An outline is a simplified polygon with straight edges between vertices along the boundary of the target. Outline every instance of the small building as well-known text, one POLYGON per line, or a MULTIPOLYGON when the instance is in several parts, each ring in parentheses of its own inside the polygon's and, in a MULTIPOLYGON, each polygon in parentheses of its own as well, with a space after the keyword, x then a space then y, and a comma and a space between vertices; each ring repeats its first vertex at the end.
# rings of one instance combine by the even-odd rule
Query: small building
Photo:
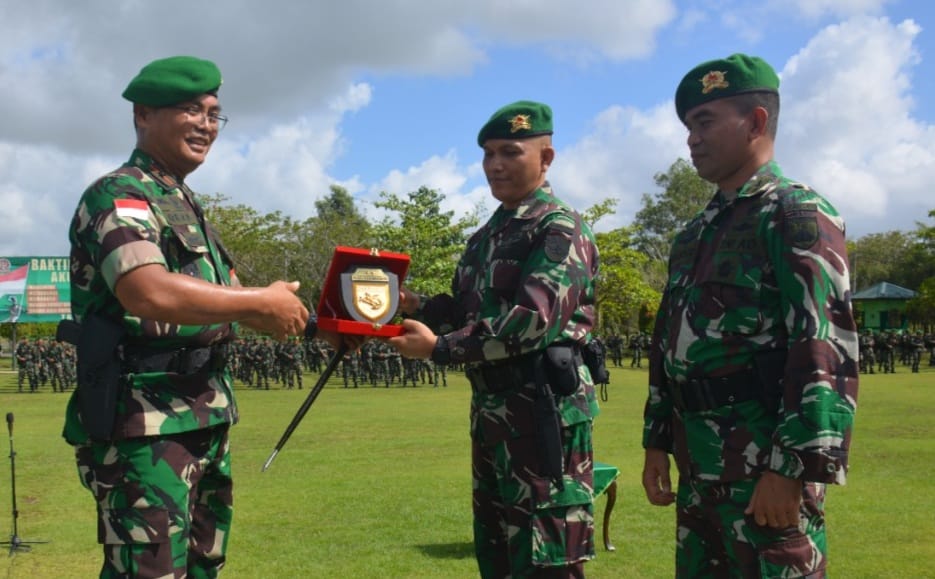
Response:
POLYGON ((884 330, 904 330, 909 326, 906 314, 906 303, 916 296, 917 292, 902 287, 888 282, 880 282, 852 295, 852 301, 856 320, 859 329, 884 330))

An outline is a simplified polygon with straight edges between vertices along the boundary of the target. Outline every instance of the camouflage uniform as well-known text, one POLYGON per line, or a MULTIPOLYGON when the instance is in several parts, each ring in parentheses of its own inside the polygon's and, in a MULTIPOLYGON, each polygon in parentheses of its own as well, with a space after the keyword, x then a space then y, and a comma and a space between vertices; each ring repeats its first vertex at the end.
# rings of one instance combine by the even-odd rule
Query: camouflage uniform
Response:
POLYGON ((875 345, 873 335, 868 331, 860 335, 859 342, 860 372, 874 374, 876 369, 874 367, 876 362, 875 351, 875 345))
POLYGON ((26 338, 22 338, 17 344, 15 348, 14 355, 16 359, 17 367, 17 375, 18 391, 23 392, 23 385, 29 378, 31 359, 32 359, 31 346, 26 338))
POLYGON ((921 332, 918 332, 910 337, 909 338, 909 363, 911 367, 911 373, 917 373, 920 371, 920 364, 923 353, 925 349, 924 340, 921 332))
MULTIPOLYGON (((213 577, 224 564, 232 512, 228 427, 238 419, 230 377, 222 362, 190 372, 186 370, 140 372, 126 366, 111 441, 92 443, 84 427, 77 400, 81 388, 69 399, 63 435, 75 447, 80 480, 97 500, 99 518, 98 539, 104 546, 105 559, 101 577, 152 576, 174 569, 175 576, 213 577)), ((70 227, 72 316, 80 323, 93 313, 120 323, 126 332, 124 351, 180 352, 180 348, 212 347, 212 354, 233 337, 236 328, 230 324, 179 326, 134 317, 124 310, 112 291, 116 282, 124 274, 144 264, 163 264, 167 269, 223 285, 233 285, 231 261, 214 234, 200 224, 201 213, 188 187, 163 171, 148 155, 136 149, 126 164, 92 184, 82 196, 70 227)))
POLYGON ((645 346, 643 334, 638 333, 632 337, 630 341, 630 348, 632 352, 632 357, 630 367, 642 368, 642 352, 645 346))
POLYGON ((593 558, 593 486, 591 424, 598 411, 593 383, 586 366, 578 366, 579 384, 575 392, 558 400, 564 460, 563 491, 550 481, 540 460, 534 408, 537 391, 534 381, 518 379, 508 383, 509 370, 555 343, 585 344, 594 323, 594 279, 599 264, 592 233, 575 212, 554 196, 547 182, 512 211, 500 206, 487 223, 470 238, 453 277, 452 298, 440 296, 426 302, 423 312, 433 311, 440 302, 449 304, 440 327, 459 328, 442 336, 449 343, 452 363, 465 363, 468 371, 487 369, 500 380, 483 389, 472 379, 471 420, 475 551, 482 577, 527 577, 547 572, 583 575, 583 562, 593 558))
POLYGON ((856 405, 858 378, 858 337, 851 309, 843 222, 831 205, 809 188, 786 179, 774 161, 761 167, 731 202, 719 191, 705 209, 677 236, 670 255, 668 280, 657 316, 649 359, 649 394, 645 409, 643 446, 674 454, 679 473, 677 500, 677 577, 784 577, 821 576, 826 563, 823 505, 825 483, 845 483, 851 426, 856 405), (760 526, 743 514, 757 480, 766 469, 803 482, 799 528, 779 529, 760 526), (766 363, 771 353, 778 353, 778 366, 766 363), (762 376, 777 384, 771 392, 762 376))
POLYGON ((611 335, 607 341, 607 347, 610 352, 612 361, 615 367, 619 367, 622 365, 623 351, 623 338, 618 335, 611 335))

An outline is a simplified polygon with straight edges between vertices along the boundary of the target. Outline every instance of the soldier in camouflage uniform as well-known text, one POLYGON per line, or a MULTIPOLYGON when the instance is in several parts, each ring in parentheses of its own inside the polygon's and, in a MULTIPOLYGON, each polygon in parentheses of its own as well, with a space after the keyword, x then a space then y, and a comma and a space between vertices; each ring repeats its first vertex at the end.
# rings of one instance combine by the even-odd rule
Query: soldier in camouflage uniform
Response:
POLYGON ((632 355, 630 367, 642 368, 642 353, 646 346, 643 334, 639 332, 633 336, 630 341, 630 347, 632 355))
POLYGON ((38 339, 33 339, 29 345, 27 362, 26 366, 27 370, 27 376, 30 392, 38 392, 44 374, 43 369, 44 364, 42 360, 43 349, 42 346, 42 340, 38 339))
POLYGON ((924 339, 921 332, 918 332, 908 337, 909 347, 909 363, 912 373, 918 373, 920 370, 920 366, 922 355, 925 349, 924 339))
POLYGON ((607 347, 610 353, 610 356, 613 363, 614 367, 619 367, 622 365, 623 353, 623 339, 621 336, 614 334, 609 337, 607 341, 607 347))
POLYGON ((494 197, 501 203, 488 222, 471 237, 454 273, 452 296, 442 295, 427 300, 404 289, 401 310, 421 317, 428 325, 409 319, 403 321, 404 335, 389 340, 405 357, 430 358, 436 363, 463 362, 472 385, 471 421, 475 552, 482 577, 584 577, 584 562, 593 558, 593 481, 592 420, 598 410, 593 383, 587 367, 580 363, 580 350, 590 338, 594 320, 594 281, 598 267, 598 253, 591 231, 574 210, 554 196, 545 174, 553 159, 551 109, 540 103, 521 101, 499 109, 479 132, 478 143, 484 150, 483 166, 494 197), (547 366, 547 356, 557 352, 574 353, 564 373, 547 366))
POLYGON ((875 344, 872 332, 866 331, 860 335, 859 341, 860 371, 864 373, 874 374, 876 358, 875 353, 875 344))
POLYGON ((17 375, 18 391, 22 393, 24 382, 28 383, 31 360, 32 356, 31 350, 31 346, 27 338, 21 338, 17 344, 14 351, 14 355, 16 359, 17 367, 17 375))
MULTIPOLYGON (((275 282, 268 287, 240 288, 231 261, 184 180, 205 159, 224 122, 216 94, 222 78, 214 63, 190 57, 174 57, 150 62, 130 83, 122 95, 132 103, 137 146, 126 164, 94 182, 81 197, 70 227, 72 315, 84 327, 93 322, 112 329, 122 342, 116 413, 111 433, 90 438, 99 421, 91 417, 94 400, 84 399, 105 388, 86 389, 81 383, 69 401, 63 435, 75 448, 80 480, 98 502, 98 540, 105 546, 101 577, 215 577, 224 563, 232 512, 231 478, 228 428, 239 419, 222 345, 233 339, 238 322, 281 339, 303 333, 310 314, 295 294, 299 283, 275 282)), ((79 360, 90 351, 78 349, 79 360)), ((104 339, 96 330, 93 340, 104 339)))
POLYGON ((771 67, 759 58, 736 54, 725 59, 703 63, 683 77, 676 94, 676 111, 688 130, 688 144, 699 175, 719 187, 711 201, 676 237, 669 260, 668 279, 658 312, 649 357, 649 396, 645 407, 643 487, 653 505, 677 504, 676 577, 823 577, 827 559, 824 512, 825 483, 844 484, 858 382, 858 337, 851 307, 843 220, 829 203, 810 188, 785 178, 773 158, 780 81, 771 67), (668 453, 674 454, 679 476, 677 492, 671 490, 668 453))
POLYGON ((62 343, 56 340, 51 340, 48 345, 46 354, 48 362, 49 374, 49 380, 51 384, 53 392, 65 392, 65 355, 62 343))
POLYGON ((897 337, 890 331, 881 332, 876 341, 878 345, 878 357, 879 371, 885 373, 895 373, 895 366, 897 337))

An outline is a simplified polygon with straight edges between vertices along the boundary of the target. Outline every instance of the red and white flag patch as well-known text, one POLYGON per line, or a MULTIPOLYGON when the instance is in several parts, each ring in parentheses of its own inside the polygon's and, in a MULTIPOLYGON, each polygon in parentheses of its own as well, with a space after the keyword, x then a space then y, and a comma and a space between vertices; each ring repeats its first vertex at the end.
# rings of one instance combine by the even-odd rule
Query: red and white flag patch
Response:
POLYGON ((149 214, 149 206, 147 202, 143 200, 133 199, 116 199, 114 204, 116 215, 121 218, 131 218, 139 220, 148 220, 149 214))

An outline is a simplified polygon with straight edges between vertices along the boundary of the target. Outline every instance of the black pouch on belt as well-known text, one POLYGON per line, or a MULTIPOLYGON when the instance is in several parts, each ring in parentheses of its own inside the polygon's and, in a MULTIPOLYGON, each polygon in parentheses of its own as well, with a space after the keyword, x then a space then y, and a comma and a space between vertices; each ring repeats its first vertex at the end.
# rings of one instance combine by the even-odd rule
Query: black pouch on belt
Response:
POLYGON ((546 348, 545 357, 548 382, 554 395, 559 396, 566 396, 575 392, 579 385, 579 378, 576 359, 576 351, 573 346, 565 345, 553 345, 546 348))

